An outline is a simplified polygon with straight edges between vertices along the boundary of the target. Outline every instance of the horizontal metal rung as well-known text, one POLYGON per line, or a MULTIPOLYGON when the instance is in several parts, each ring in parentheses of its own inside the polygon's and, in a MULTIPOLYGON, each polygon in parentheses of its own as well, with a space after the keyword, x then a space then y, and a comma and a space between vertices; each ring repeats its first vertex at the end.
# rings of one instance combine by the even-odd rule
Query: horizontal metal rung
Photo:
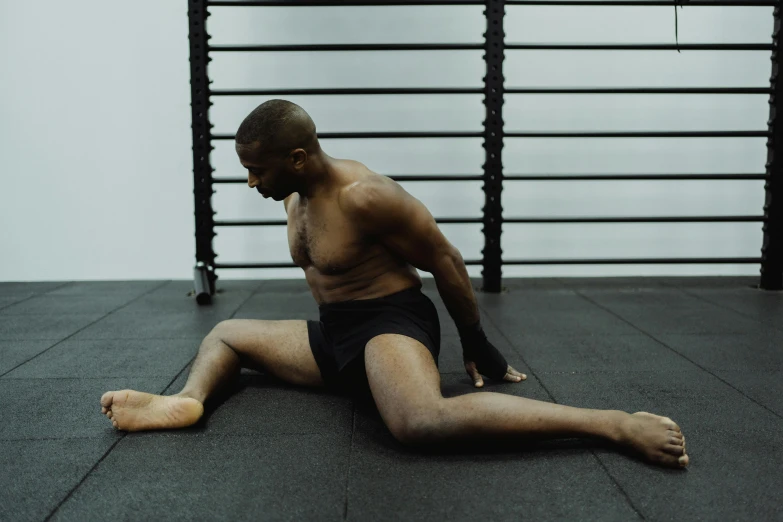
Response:
POLYGON ((277 95, 383 95, 446 94, 484 94, 484 88, 320 88, 316 89, 259 89, 237 90, 214 90, 209 93, 213 96, 236 96, 277 95))
POLYGON ((323 6, 392 6, 431 5, 435 6, 440 5, 485 5, 485 0, 381 0, 377 1, 357 0, 264 0, 242 1, 216 0, 208 0, 207 6, 224 7, 228 6, 235 7, 255 6, 278 7, 323 6))
POLYGON ((405 175, 401 176, 387 176, 395 181, 400 182, 410 182, 433 181, 455 181, 459 182, 466 181, 483 181, 484 177, 481 175, 434 175, 410 176, 405 175))
MULTIPOLYGON (((675 223, 698 222, 764 222, 764 216, 685 216, 683 217, 604 217, 540 218, 502 218, 502 223, 523 224, 605 223, 675 223)), ((213 226, 218 227, 272 226, 287 226, 287 220, 232 220, 230 221, 215 221, 213 226)), ((483 218, 439 218, 435 221, 439 224, 478 224, 483 223, 483 218)))
POLYGON ((626 264, 747 264, 751 263, 756 264, 762 262, 761 258, 652 258, 648 259, 567 259, 513 260, 503 260, 502 265, 597 265, 601 264, 605 265, 626 264))
MULTIPOLYGON (((318 88, 314 89, 252 89, 214 90, 210 92, 210 96, 233 96, 306 95, 454 95, 483 94, 484 88, 318 88)), ((605 88, 508 88, 504 90, 505 94, 756 94, 769 95, 774 91, 769 87, 699 87, 665 88, 642 87, 634 88, 617 88, 607 87, 605 88)))
MULTIPOLYGON (((523 260, 511 259, 502 261, 501 265, 595 265, 602 264, 606 265, 621 264, 756 264, 761 263, 762 258, 645 258, 640 259, 555 259, 523 260)), ((284 263, 218 263, 214 264, 214 269, 232 269, 279 268, 299 268, 293 263, 284 263)), ((464 265, 482 265, 482 260, 465 260, 464 265)))
POLYGON ((504 50, 682 50, 739 51, 770 51, 774 48, 772 44, 764 43, 730 44, 707 43, 699 44, 585 44, 515 44, 507 43, 504 50))
POLYGON ((611 180, 615 181, 624 180, 695 180, 763 180, 767 178, 766 174, 641 174, 639 175, 554 175, 550 176, 542 175, 511 175, 503 176, 503 181, 598 181, 611 180))
MULTIPOLYGON (((746 180, 767 180, 767 174, 640 174, 638 175, 516 175, 506 175, 501 178, 505 181, 576 181, 619 180, 746 180)), ((484 181, 484 175, 432 175, 430 176, 387 176, 394 180, 402 182, 407 181, 484 181)), ((243 183, 247 179, 241 179, 243 183)))
MULTIPOLYGON (((401 175, 399 176, 386 176, 392 179, 399 182, 441 181, 483 181, 484 177, 480 175, 423 175, 419 176, 415 175, 401 175)), ((218 178, 213 179, 213 183, 220 184, 227 184, 231 183, 236 184, 245 184, 248 182, 247 178, 218 178)))
POLYGON ((642 131, 622 132, 505 132, 503 135, 508 138, 675 138, 698 137, 706 138, 711 137, 771 137, 771 132, 767 130, 765 131, 666 131, 646 132, 642 131))
POLYGON ((214 266, 215 269, 231 269, 254 268, 300 268, 292 262, 282 263, 216 263, 214 266))
MULTIPOLYGON (((293 263, 284 263, 216 263, 214 266, 215 269, 235 269, 278 268, 298 268, 298 266, 293 263)), ((464 265, 481 265, 483 264, 481 260, 464 260, 464 265)))
MULTIPOLYGON (((697 180, 763 180, 767 179, 767 174, 650 174, 628 175, 534 175, 506 175, 501 178, 505 181, 627 181, 697 180)), ((389 178, 399 182, 428 182, 451 181, 461 182, 468 181, 483 181, 485 176, 479 175, 390 175, 389 178)), ((247 184, 247 178, 213 178, 212 184, 247 184)))
POLYGON ((230 227, 253 226, 283 226, 287 225, 287 220, 234 220, 230 221, 214 221, 214 227, 230 227))
POLYGON ((483 223, 483 218, 436 218, 435 221, 439 224, 478 224, 483 223))
POLYGON ((208 51, 213 52, 306 52, 367 51, 439 51, 444 50, 453 51, 484 50, 484 43, 438 44, 391 44, 311 44, 289 45, 217 45, 209 46, 208 51))
MULTIPOLYGON (((381 0, 377 1, 359 0, 298 0, 294 2, 290 0, 260 0, 244 1, 222 0, 208 0, 207 7, 239 7, 254 6, 279 7, 357 6, 420 6, 431 5, 436 6, 485 5, 485 0, 381 0)), ((673 5, 671 0, 507 0, 505 5, 543 5, 628 6, 669 6, 673 5)), ((776 6, 775 0, 750 0, 746 1, 728 0, 689 0, 684 6, 776 6)))
POLYGON ((767 95, 772 93, 773 89, 769 87, 708 87, 654 88, 652 87, 618 88, 604 87, 606 88, 504 88, 505 94, 763 94, 767 95))
MULTIPOLYGON (((709 137, 771 137, 771 131, 669 131, 647 132, 636 131, 630 132, 505 132, 503 136, 509 138, 660 138, 709 137)), ((411 139, 424 138, 483 138, 485 133, 479 132, 352 132, 350 133, 319 133, 318 138, 323 139, 386 139, 407 138, 411 139)), ((235 134, 215 134, 210 137, 214 140, 235 140, 235 134)))
MULTIPOLYGON (((377 139, 400 138, 483 138, 483 132, 352 132, 350 133, 318 133, 318 139, 377 139)), ((234 140, 236 135, 230 134, 215 134, 210 137, 214 140, 234 140)))
MULTIPOLYGON (((581 5, 586 6, 664 6, 671 7, 673 4, 672 0, 506 0, 506 5, 545 5, 550 6, 559 5, 577 6, 581 5)), ((680 4, 685 7, 702 6, 736 6, 740 7, 753 6, 776 6, 778 2, 775 0, 703 0, 687 0, 687 3, 680 4)))
MULTIPOLYGON (((229 221, 214 221, 214 227, 232 227, 255 226, 283 226, 287 225, 287 220, 233 220, 229 221)), ((482 218, 439 218, 435 221, 440 224, 478 224, 483 223, 482 218)))
POLYGON ((684 217, 617 217, 595 218, 576 217, 572 218, 502 218, 503 223, 547 224, 562 223, 658 223, 713 222, 764 222, 764 216, 686 216, 684 217))

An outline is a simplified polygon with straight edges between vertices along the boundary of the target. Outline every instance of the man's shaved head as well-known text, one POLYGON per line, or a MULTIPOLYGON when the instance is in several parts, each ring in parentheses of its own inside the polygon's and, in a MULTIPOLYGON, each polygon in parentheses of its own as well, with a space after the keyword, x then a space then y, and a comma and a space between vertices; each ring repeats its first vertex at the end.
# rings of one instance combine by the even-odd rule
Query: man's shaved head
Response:
POLYGON ((243 145, 259 144, 264 153, 284 155, 299 147, 311 153, 317 141, 315 124, 306 111, 299 106, 286 100, 274 99, 261 104, 248 115, 241 124, 236 134, 236 144, 243 145))

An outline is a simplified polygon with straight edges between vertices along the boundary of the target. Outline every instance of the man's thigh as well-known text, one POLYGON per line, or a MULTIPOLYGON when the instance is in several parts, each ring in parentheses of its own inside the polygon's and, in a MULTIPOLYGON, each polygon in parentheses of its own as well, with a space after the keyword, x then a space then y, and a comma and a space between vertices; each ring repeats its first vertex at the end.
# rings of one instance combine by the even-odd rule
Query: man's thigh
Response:
POLYGON ((311 386, 323 386, 324 382, 309 341, 307 322, 302 320, 274 321, 239 319, 233 319, 221 322, 219 330, 220 339, 232 348, 239 356, 243 367, 266 371, 283 381, 298 385, 311 386))
POLYGON ((373 338, 368 344, 365 353, 366 374, 373 398, 385 423, 398 438, 404 438, 412 431, 432 421, 442 400, 440 385, 440 374, 431 352, 421 343, 405 335, 387 334, 373 338))

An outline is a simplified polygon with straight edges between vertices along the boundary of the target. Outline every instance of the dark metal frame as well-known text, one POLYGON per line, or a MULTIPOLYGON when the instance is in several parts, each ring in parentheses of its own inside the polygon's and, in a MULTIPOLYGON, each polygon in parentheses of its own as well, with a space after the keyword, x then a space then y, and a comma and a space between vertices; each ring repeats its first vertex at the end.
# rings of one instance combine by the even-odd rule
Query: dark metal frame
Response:
POLYGON ((191 104, 194 177, 194 202, 196 246, 196 266, 194 270, 194 278, 197 301, 201 304, 208 303, 215 292, 216 275, 214 271, 216 253, 213 251, 212 239, 215 235, 213 217, 215 213, 212 208, 211 201, 213 180, 212 175, 213 169, 210 162, 210 153, 213 148, 211 142, 213 138, 211 131, 212 126, 209 121, 210 93, 207 65, 210 60, 208 43, 209 37, 206 30, 206 20, 209 15, 206 0, 189 0, 189 25, 191 104))
POLYGON ((485 240, 482 259, 467 259, 466 265, 482 265, 483 289, 489 292, 501 291, 501 265, 672 264, 718 264, 761 263, 761 289, 783 290, 783 210, 779 202, 783 197, 783 183, 780 179, 783 154, 783 121, 776 117, 776 101, 780 99, 783 82, 778 82, 781 10, 779 0, 740 1, 714 0, 689 0, 686 6, 774 6, 774 30, 771 44, 514 44, 505 42, 503 24, 506 5, 599 5, 674 6, 675 0, 413 0, 379 1, 336 0, 263 1, 189 0, 189 22, 196 233, 196 294, 202 304, 215 293, 216 269, 294 267, 294 263, 217 263, 212 243, 215 227, 248 226, 284 226, 285 220, 265 220, 217 221, 210 202, 214 184, 247 182, 241 178, 213 178, 209 158, 213 140, 234 140, 234 135, 212 134, 208 111, 211 96, 439 94, 483 94, 486 113, 482 132, 373 132, 319 133, 320 139, 427 138, 483 138, 486 156, 483 175, 419 176, 390 176, 397 181, 482 181, 485 198, 482 218, 453 218, 436 220, 442 224, 482 223, 485 240), (209 7, 246 6, 359 6, 408 5, 484 5, 487 24, 484 44, 382 44, 314 45, 209 45, 206 24, 209 7), (486 69, 483 88, 410 88, 276 89, 210 90, 206 68, 212 52, 382 51, 388 50, 483 50, 486 69), (501 108, 506 94, 534 94, 754 94, 770 96, 770 117, 767 130, 745 131, 629 132, 504 132, 501 108), (771 51, 772 71, 769 87, 587 88, 505 88, 503 78, 504 51, 508 50, 658 50, 771 51), (768 155, 765 173, 716 174, 608 175, 503 175, 502 148, 505 138, 545 137, 550 138, 606 138, 767 137, 768 155), (759 216, 721 216, 609 218, 502 218, 501 194, 504 181, 623 180, 720 180, 766 180, 764 214, 759 216), (657 223, 664 222, 763 222, 764 238, 760 258, 553 259, 521 260, 502 258, 501 237, 503 223, 657 223))
POLYGON ((773 47, 771 56, 772 68, 770 80, 772 91, 769 102, 770 106, 770 117, 768 123, 770 136, 767 141, 768 154, 766 168, 765 198, 761 274, 761 288, 771 290, 783 290, 783 209, 780 201, 783 196, 783 180, 781 180, 781 160, 783 160, 783 121, 777 117, 777 101, 783 98, 783 81, 779 81, 780 65, 781 6, 777 4, 774 10, 773 47))

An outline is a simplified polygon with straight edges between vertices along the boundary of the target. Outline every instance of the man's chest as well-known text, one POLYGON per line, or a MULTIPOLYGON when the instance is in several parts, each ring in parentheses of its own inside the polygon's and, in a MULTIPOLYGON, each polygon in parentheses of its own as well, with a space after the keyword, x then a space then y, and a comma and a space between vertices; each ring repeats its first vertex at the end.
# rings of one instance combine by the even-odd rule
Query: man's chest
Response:
POLYGON ((289 209, 287 230, 290 254, 295 264, 303 268, 314 266, 321 274, 334 275, 344 273, 361 263, 367 252, 368 245, 354 224, 350 223, 340 211, 333 206, 323 205, 319 206, 311 205, 304 207, 294 203, 289 209))

